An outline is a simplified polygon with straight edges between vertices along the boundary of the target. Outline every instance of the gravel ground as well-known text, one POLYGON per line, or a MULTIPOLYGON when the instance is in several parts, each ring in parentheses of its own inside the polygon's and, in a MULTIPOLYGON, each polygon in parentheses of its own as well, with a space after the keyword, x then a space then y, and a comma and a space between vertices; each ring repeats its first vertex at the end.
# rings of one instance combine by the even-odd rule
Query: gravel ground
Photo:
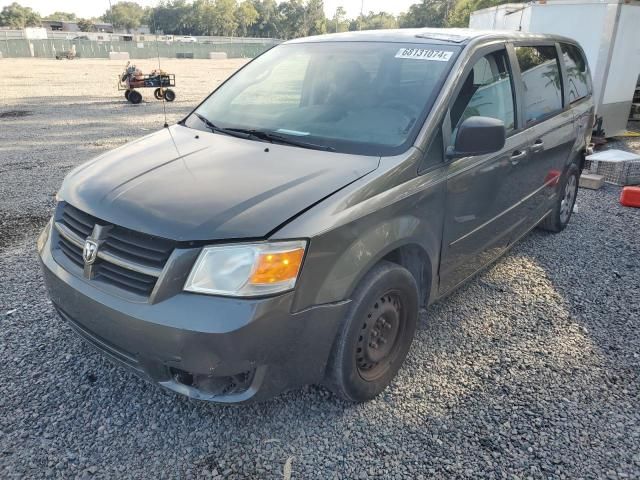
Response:
MULTIPOLYGON (((154 101, 135 107, 122 102, 112 83, 121 66, 118 62, 80 60, 71 62, 0 60, 4 72, 0 110, 0 350, 3 367, 0 371, 0 478, 275 478, 320 479, 481 477, 486 478, 640 478, 640 210, 622 208, 617 201, 620 189, 609 186, 598 192, 581 190, 572 223, 561 235, 533 232, 499 262, 445 300, 424 311, 409 358, 398 379, 382 396, 364 405, 343 404, 322 388, 308 387, 258 405, 229 407, 196 402, 164 391, 115 366, 81 342, 55 314, 46 297, 34 249, 35 236, 50 214, 55 190, 70 167, 161 125, 161 104, 154 101), (32 112, 26 117, 1 116, 12 109, 32 112)), ((164 68, 178 71, 178 101, 168 106, 170 121, 179 118, 240 62, 165 61, 164 68)))
MULTIPOLYGON (((640 152, 640 137, 634 136, 635 137, 618 138, 614 139, 610 139, 607 145, 607 148, 614 149, 620 149, 635 152, 640 152)), ((633 133, 640 134, 640 121, 628 121, 628 131, 633 133)))

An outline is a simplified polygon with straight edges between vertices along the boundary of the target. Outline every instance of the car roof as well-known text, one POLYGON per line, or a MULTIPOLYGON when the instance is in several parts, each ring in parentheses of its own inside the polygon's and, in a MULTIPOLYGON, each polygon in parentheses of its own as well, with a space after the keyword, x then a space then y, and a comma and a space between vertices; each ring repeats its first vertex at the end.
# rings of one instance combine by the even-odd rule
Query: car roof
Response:
POLYGON ((300 38, 285 42, 285 44, 330 42, 375 42, 398 43, 456 44, 464 45, 475 39, 514 41, 527 40, 567 41, 575 44, 575 40, 557 35, 541 34, 502 30, 482 30, 463 28, 408 28, 401 29, 354 31, 300 38))

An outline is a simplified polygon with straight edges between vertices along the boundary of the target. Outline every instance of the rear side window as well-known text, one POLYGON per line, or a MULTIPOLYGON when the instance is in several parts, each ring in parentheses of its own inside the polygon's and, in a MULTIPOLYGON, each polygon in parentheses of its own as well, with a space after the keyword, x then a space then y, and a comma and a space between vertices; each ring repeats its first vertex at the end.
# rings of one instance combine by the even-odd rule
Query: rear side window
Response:
POLYGON ((590 76, 587 64, 581 51, 574 45, 561 43, 561 48, 563 59, 567 74, 568 99, 571 104, 587 96, 591 93, 591 85, 590 76))
POLYGON ((562 110, 563 106, 562 81, 556 48, 552 46, 521 46, 516 48, 516 54, 521 71, 524 88, 524 110, 526 123, 530 124, 552 115, 562 110))
POLYGON ((505 50, 501 50, 489 54, 481 58, 476 62, 463 83, 460 91, 451 108, 451 122, 454 139, 458 126, 467 118, 473 116, 484 116, 498 119, 503 121, 508 132, 514 129, 515 123, 515 117, 511 77, 508 66, 507 54, 505 50))

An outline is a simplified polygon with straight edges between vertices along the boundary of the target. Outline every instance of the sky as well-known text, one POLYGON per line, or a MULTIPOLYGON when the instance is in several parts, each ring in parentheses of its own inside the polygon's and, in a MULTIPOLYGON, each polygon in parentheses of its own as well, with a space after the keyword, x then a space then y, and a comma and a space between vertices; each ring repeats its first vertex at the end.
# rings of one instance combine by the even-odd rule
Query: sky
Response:
MULTIPOLYGON (((45 16, 56 11, 75 12, 78 17, 94 17, 102 15, 109 6, 109 0, 0 0, 0 9, 16 1, 22 5, 30 7, 45 16)), ((411 4, 419 2, 418 0, 324 0, 326 17, 332 18, 338 5, 346 9, 348 17, 355 17, 359 15, 362 3, 364 3, 364 12, 375 11, 386 11, 396 15, 407 10, 411 4)), ((159 0, 137 0, 138 3, 144 6, 153 6, 158 4, 159 0)), ((115 0, 111 0, 113 4, 118 2, 115 0)))

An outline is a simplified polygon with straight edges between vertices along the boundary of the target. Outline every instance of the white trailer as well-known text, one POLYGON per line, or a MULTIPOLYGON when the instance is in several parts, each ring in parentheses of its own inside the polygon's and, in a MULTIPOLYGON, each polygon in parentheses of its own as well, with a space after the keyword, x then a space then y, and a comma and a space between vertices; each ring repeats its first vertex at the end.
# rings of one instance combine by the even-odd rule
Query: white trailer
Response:
POLYGON ((602 128, 606 136, 614 136, 625 131, 631 108, 636 83, 640 74, 640 0, 538 0, 524 4, 505 4, 476 11, 471 14, 469 26, 476 29, 492 29, 557 34, 576 39, 585 51, 592 73, 597 115, 603 119, 602 128))

